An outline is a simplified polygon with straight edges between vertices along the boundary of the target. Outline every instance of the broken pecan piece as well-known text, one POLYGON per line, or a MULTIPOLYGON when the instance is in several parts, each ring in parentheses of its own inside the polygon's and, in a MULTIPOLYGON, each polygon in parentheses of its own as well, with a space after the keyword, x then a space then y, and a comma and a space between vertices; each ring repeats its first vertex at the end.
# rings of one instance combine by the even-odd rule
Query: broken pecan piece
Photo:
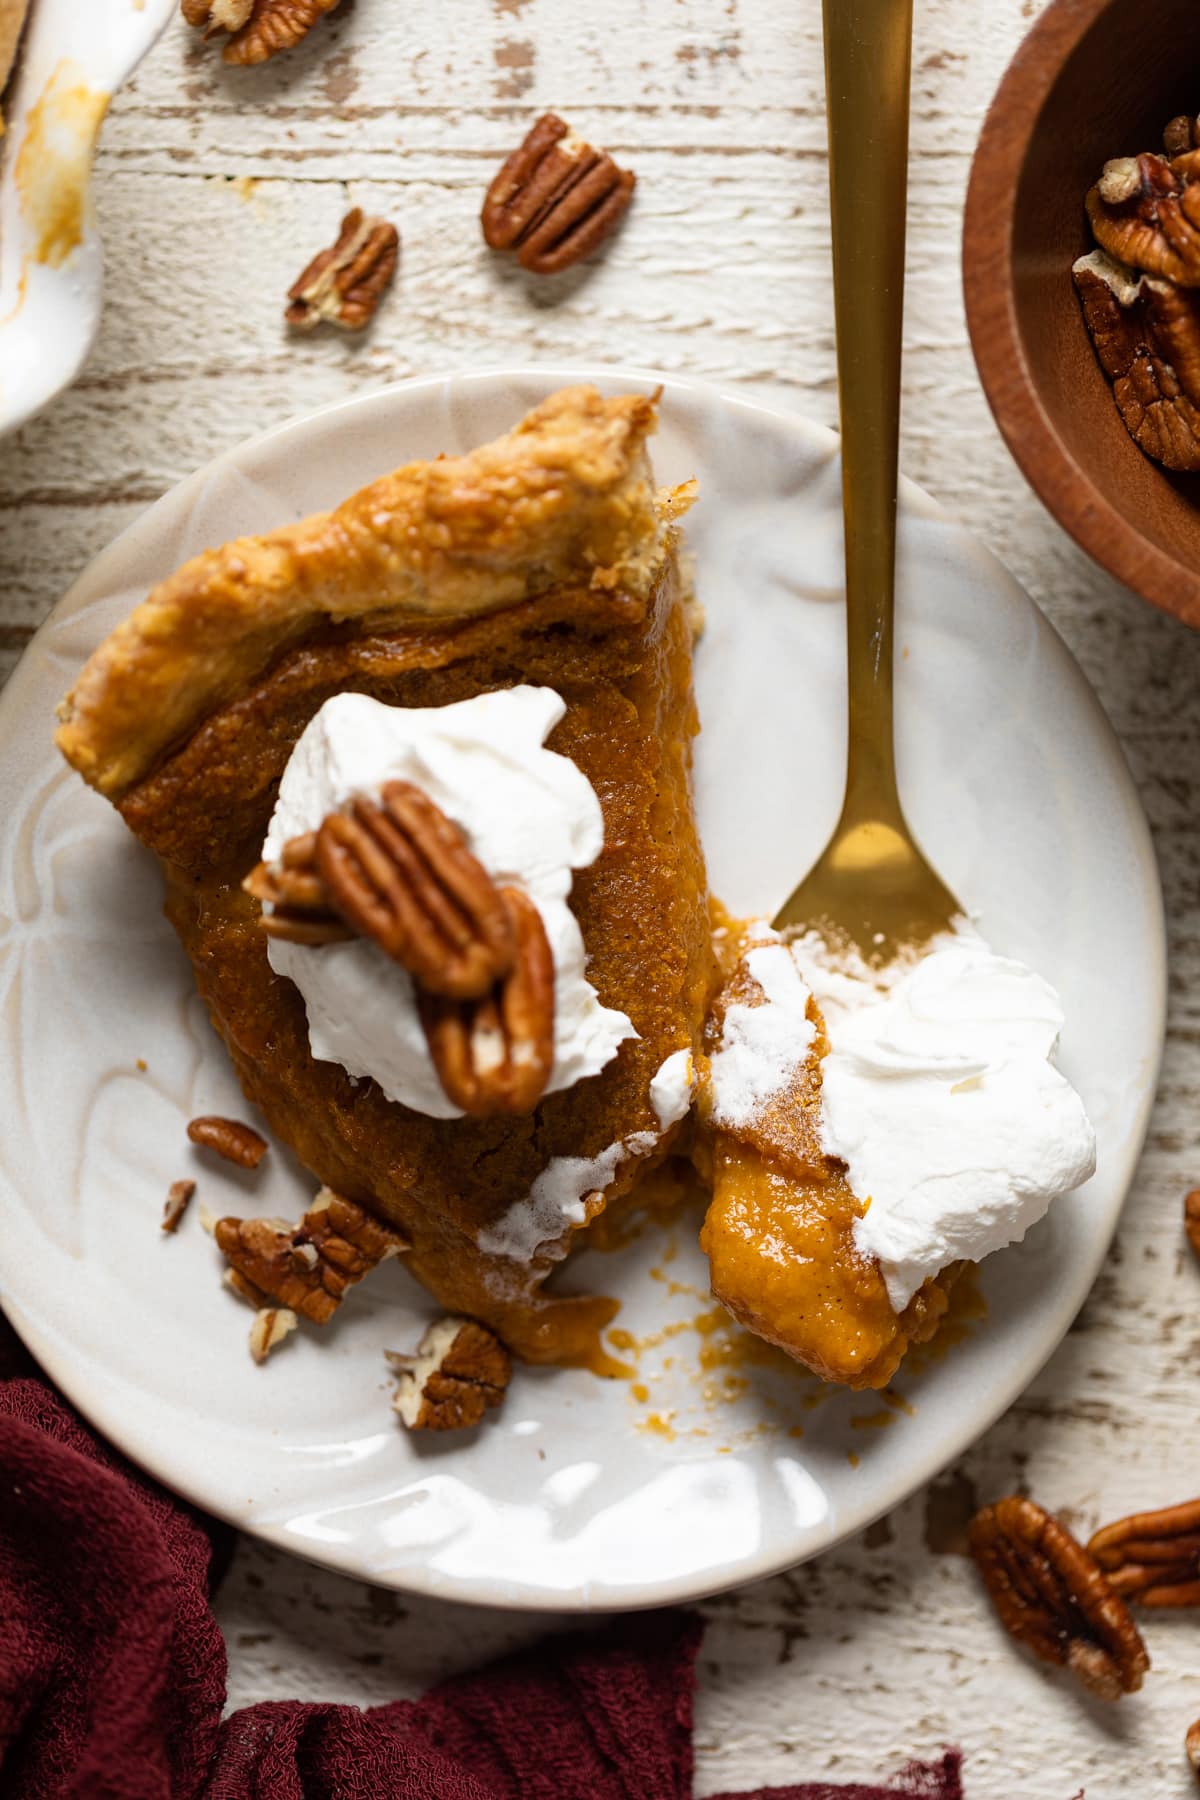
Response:
POLYGON ((297 1314, 292 1309, 268 1306, 259 1309, 251 1326, 249 1336, 249 1345, 252 1357, 256 1364, 264 1363, 272 1350, 298 1327, 297 1314))
POLYGON ((1124 1601, 1113 1591, 1101 1566, 1054 1517, 1030 1499, 1013 1496, 984 1508, 974 1517, 969 1530, 970 1548, 1001 1622, 1013 1637, 1028 1646, 1039 1659, 1069 1668, 1090 1690, 1109 1700, 1139 1689, 1150 1663, 1143 1641, 1124 1601))
POLYGON ((379 804, 360 796, 348 812, 329 815, 317 834, 316 864, 333 906, 349 924, 409 971, 421 989, 462 1000, 483 996, 512 966, 515 944, 509 914, 495 882, 468 847, 464 834, 418 786, 400 779, 383 785, 379 804))
POLYGON ((519 265, 536 274, 556 274, 584 258, 611 234, 632 198, 636 180, 633 172, 620 169, 606 151, 598 151, 578 137, 559 116, 548 112, 536 122, 519 147, 506 160, 488 188, 481 215, 484 238, 491 249, 516 251, 519 265))
POLYGON ((1132 1515, 1096 1532, 1087 1549, 1105 1571, 1111 1587, 1126 1598, 1152 1608, 1178 1608, 1200 1605, 1200 1499, 1163 1509, 1132 1515))
POLYGON ((447 1316, 427 1329, 414 1356, 385 1351, 387 1362, 399 1375, 392 1406, 408 1429, 441 1431, 478 1425, 488 1410, 500 1405, 511 1376, 511 1362, 506 1348, 489 1330, 474 1320, 447 1316))
POLYGON ((327 1321, 337 1309, 347 1288, 363 1278, 379 1263, 409 1247, 404 1239, 355 1203, 324 1188, 297 1227, 270 1218, 222 1218, 215 1227, 216 1242, 233 1269, 253 1289, 319 1324, 327 1321))
POLYGON ((284 314, 286 323, 301 331, 310 331, 324 321, 355 331, 364 329, 375 314, 383 294, 396 273, 399 251, 399 233, 394 225, 382 219, 364 216, 360 208, 354 208, 344 217, 336 243, 316 255, 288 291, 288 305, 284 314))
POLYGON ((171 1234, 175 1233, 195 1193, 196 1182, 185 1179, 173 1182, 170 1186, 164 1205, 160 1228, 165 1233, 171 1234))
POLYGON ((530 1113, 538 1103, 551 1074, 554 1059, 555 975, 552 951, 537 906, 522 890, 509 886, 499 890, 509 918, 516 948, 514 965, 482 999, 456 1001, 417 989, 418 1010, 433 1063, 447 1097, 469 1116, 530 1113))
POLYGON ((207 39, 222 31, 233 34, 248 23, 255 0, 181 0, 182 17, 190 26, 202 30, 207 39))
POLYGON ((332 908, 324 882, 316 868, 316 832, 308 833, 287 842, 276 865, 260 862, 243 881, 242 889, 261 902, 260 924, 266 935, 285 941, 313 946, 352 939, 355 933, 332 908))
POLYGON ((229 34, 223 50, 223 58, 227 63, 245 66, 259 64, 301 42, 322 16, 334 10, 339 0, 181 0, 182 15, 187 23, 204 31, 206 38, 223 31, 229 34))
POLYGON ((267 1140, 246 1123, 218 1116, 201 1116, 190 1121, 187 1127, 188 1138, 198 1145, 211 1149, 225 1159, 247 1169, 256 1169, 269 1148, 267 1140))

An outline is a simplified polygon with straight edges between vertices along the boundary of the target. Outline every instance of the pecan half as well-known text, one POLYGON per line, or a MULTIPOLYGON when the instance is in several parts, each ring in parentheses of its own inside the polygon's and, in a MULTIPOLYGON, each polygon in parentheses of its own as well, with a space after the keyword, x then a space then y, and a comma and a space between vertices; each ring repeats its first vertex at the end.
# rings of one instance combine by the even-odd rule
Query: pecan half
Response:
POLYGON ((478 1425, 488 1410, 500 1405, 511 1376, 511 1362, 505 1346, 486 1328, 474 1320, 450 1317, 438 1321, 425 1332, 415 1356, 385 1351, 386 1360, 399 1376, 392 1406, 408 1429, 441 1431, 478 1425))
POLYGON ((339 1306, 347 1288, 366 1276, 377 1264, 409 1247, 401 1236, 369 1215, 361 1206, 325 1188, 296 1228, 274 1219, 225 1217, 217 1222, 214 1238, 235 1272, 256 1291, 318 1323, 325 1323, 339 1306))
POLYGON ((259 1165, 268 1148, 267 1140, 251 1127, 241 1122, 217 1116, 201 1116, 190 1121, 187 1127, 188 1138, 198 1145, 211 1149, 225 1159, 245 1168, 254 1169, 259 1165))
POLYGON ((223 31, 229 34, 222 53, 226 63, 245 66, 261 63, 301 42, 322 16, 334 10, 339 0, 181 0, 182 14, 187 23, 204 31, 206 38, 223 31))
POLYGON ((508 912, 495 882, 470 850, 462 832, 419 787, 398 779, 382 787, 379 804, 361 797, 353 801, 350 813, 329 815, 317 835, 316 863, 333 906, 355 930, 368 937, 412 974, 417 985, 430 993, 461 999, 480 997, 512 967, 515 945, 508 912))
POLYGON ((320 945, 352 939, 355 933, 331 907, 325 884, 316 867, 316 832, 308 833, 287 842, 276 865, 260 862, 242 882, 243 889, 262 904, 259 923, 267 936, 304 945, 320 945))
POLYGON ((195 1181, 183 1179, 170 1184, 164 1205, 160 1228, 164 1233, 175 1234, 195 1193, 196 1185, 195 1181))
POLYGON ((1000 1619, 1010 1634, 1044 1661, 1068 1667, 1089 1689, 1108 1700, 1139 1689, 1150 1663, 1143 1641, 1124 1601, 1113 1590, 1099 1564, 1056 1519, 1031 1500, 1013 1496, 981 1509, 969 1528, 969 1546, 1000 1619))
POLYGON ((268 1306, 258 1310, 250 1329, 249 1344, 251 1355, 256 1364, 264 1363, 273 1349, 298 1327, 297 1314, 292 1309, 268 1306))
POLYGON ((1190 151, 1169 161, 1152 153, 1113 160, 1106 165, 1098 183, 1088 193, 1085 203, 1096 242, 1113 258, 1137 270, 1186 286, 1200 286, 1200 186, 1197 182, 1196 152, 1190 151))
POLYGON ((1184 1226, 1186 1235, 1193 1251, 1200 1257, 1200 1188, 1191 1190, 1184 1198, 1184 1226))
POLYGON ((518 264, 536 274, 556 274, 584 258, 611 234, 632 198, 637 179, 631 171, 620 169, 606 151, 598 151, 574 134, 561 118, 550 112, 536 122, 519 147, 506 160, 488 188, 480 216, 484 238, 491 249, 516 251, 518 264))
POLYGON ((366 217, 358 207, 345 214, 336 243, 316 255, 288 291, 288 304, 284 316, 287 324, 301 331, 310 331, 324 321, 354 331, 363 330, 375 314, 383 294, 395 275, 399 252, 399 233, 394 225, 380 218, 366 217))
POLYGON ((469 1116, 530 1113, 537 1105, 552 1071, 554 1051, 555 972, 552 953, 537 906, 519 889, 507 887, 500 890, 512 927, 516 948, 515 963, 487 995, 473 1001, 457 1002, 418 989, 418 1009, 433 1063, 446 1095, 469 1116))
POLYGON ((1086 325, 1102 368, 1110 381, 1125 426, 1140 449, 1166 467, 1182 471, 1200 469, 1200 291, 1148 276, 1139 278, 1099 250, 1075 263, 1073 274, 1086 325))
POLYGON ((1200 1498, 1165 1509, 1132 1515, 1096 1532, 1087 1548, 1105 1572, 1112 1588, 1125 1597, 1152 1608, 1179 1608, 1200 1605, 1200 1498))
POLYGON ((1174 158, 1200 146, 1200 119, 1194 116, 1179 115, 1168 122, 1163 135, 1164 147, 1169 158, 1174 158))

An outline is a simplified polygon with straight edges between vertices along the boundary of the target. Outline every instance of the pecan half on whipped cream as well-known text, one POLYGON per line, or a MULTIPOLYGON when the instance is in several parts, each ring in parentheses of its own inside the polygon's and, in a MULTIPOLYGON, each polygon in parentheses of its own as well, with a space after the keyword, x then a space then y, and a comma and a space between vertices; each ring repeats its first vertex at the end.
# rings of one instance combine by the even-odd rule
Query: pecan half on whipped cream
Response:
POLYGON ((261 923, 269 937, 314 947, 363 936, 405 969, 412 979, 429 1053, 446 1096, 464 1113, 475 1117, 533 1111, 547 1086, 554 1064, 555 978, 553 957, 538 907, 520 888, 499 885, 473 854, 461 829, 415 783, 395 779, 383 784, 377 801, 358 795, 345 810, 329 814, 317 831, 288 841, 277 864, 259 863, 242 886, 263 904, 261 923))
POLYGON ((425 992, 464 1000, 480 998, 512 967, 515 951, 514 931, 500 889, 469 848, 464 834, 419 787, 409 781, 391 780, 382 787, 378 803, 359 796, 347 812, 330 814, 316 835, 316 867, 337 913, 406 969, 425 992))
POLYGON ((531 1113, 544 1091, 553 1068, 555 991, 553 957, 538 908, 520 889, 508 886, 499 890, 511 927, 515 951, 512 965, 482 997, 461 1001, 419 989, 418 1008, 432 1059, 446 1095, 469 1116, 531 1113))

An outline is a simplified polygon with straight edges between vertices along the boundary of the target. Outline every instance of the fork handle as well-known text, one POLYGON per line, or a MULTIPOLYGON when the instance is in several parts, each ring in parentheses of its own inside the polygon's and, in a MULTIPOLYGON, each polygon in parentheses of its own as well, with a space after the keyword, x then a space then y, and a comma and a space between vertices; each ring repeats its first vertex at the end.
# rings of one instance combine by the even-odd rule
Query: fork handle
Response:
POLYGON ((824 0, 824 22, 834 290, 841 429, 845 542, 849 708, 846 815, 900 818, 893 738, 894 583, 912 22, 912 0, 824 0))

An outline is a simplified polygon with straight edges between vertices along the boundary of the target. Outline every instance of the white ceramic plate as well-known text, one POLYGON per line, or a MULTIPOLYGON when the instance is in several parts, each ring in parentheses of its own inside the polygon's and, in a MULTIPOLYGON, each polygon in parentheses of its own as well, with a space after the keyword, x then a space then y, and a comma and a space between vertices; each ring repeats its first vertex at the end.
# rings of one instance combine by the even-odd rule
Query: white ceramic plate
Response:
POLYGON ((0 186, 0 436, 28 420, 75 378, 89 351, 99 325, 102 293, 102 254, 90 207, 91 161, 108 102, 177 11, 176 0, 33 0, 8 104, 0 186))
MULTIPOLYGON (((382 1584, 498 1604, 558 1609, 661 1603, 744 1581, 806 1558, 866 1525, 963 1450, 1015 1397, 1060 1340, 1097 1272, 1135 1166, 1155 1083, 1164 1022, 1164 945, 1159 886, 1145 821, 1118 745, 1080 671, 1039 613, 999 565, 918 491, 906 489, 901 538, 899 725, 902 788, 920 838, 997 947, 1030 961, 1062 990, 1068 1022, 1061 1057, 1098 1127, 1099 1173, 1026 1240, 985 1267, 988 1317, 948 1354, 896 1383, 906 1409, 826 1390, 798 1371, 721 1365, 695 1234, 682 1226, 570 1264, 571 1281, 620 1295, 619 1327, 644 1339, 639 1386, 563 1371, 519 1371, 503 1412, 470 1438, 409 1439, 390 1415, 382 1348, 413 1345, 432 1309, 402 1270, 390 1265, 354 1292, 324 1335, 304 1329, 260 1369, 246 1355, 247 1311, 220 1286, 217 1254, 192 1211, 176 1239, 161 1238, 157 1218, 168 1182, 192 1171, 210 1210, 298 1215, 313 1185, 278 1147, 255 1177, 197 1161, 184 1136, 191 1115, 246 1112, 159 905, 158 873, 109 808, 61 765, 50 744, 53 708, 87 654, 158 578, 199 548, 324 507, 402 459, 464 449, 506 428, 531 402, 565 381, 594 378, 609 389, 651 385, 647 373, 553 369, 415 382, 324 411, 232 452, 170 493, 93 564, 31 646, 0 707, 6 795, 0 905, 0 1293, 21 1334, 84 1414, 136 1460, 204 1507, 295 1552, 382 1584)), ((825 840, 839 804, 844 718, 838 446, 827 431, 688 382, 666 380, 655 465, 665 481, 698 474, 702 498, 688 525, 709 624, 696 663, 702 717, 697 796, 714 886, 734 909, 771 911, 825 840)))

